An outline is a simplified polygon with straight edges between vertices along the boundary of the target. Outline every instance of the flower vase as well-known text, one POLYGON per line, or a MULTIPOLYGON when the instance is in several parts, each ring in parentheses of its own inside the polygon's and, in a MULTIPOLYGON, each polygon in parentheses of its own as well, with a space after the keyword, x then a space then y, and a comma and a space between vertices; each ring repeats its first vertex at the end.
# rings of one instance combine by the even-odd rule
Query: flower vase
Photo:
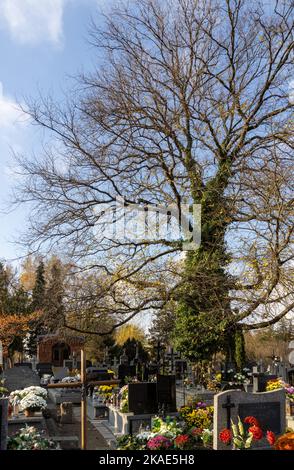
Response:
POLYGON ((24 413, 26 417, 33 417, 35 415, 35 411, 30 409, 26 409, 25 411, 24 409, 24 413))

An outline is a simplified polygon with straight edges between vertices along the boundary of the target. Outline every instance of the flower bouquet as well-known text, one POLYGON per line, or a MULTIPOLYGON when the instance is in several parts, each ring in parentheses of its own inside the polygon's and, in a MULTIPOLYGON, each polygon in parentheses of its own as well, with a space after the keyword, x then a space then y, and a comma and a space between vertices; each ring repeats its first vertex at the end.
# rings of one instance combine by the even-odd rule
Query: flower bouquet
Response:
POLYGON ((267 381, 266 387, 266 391, 272 391, 280 389, 285 387, 285 384, 282 379, 278 378, 276 379, 274 379, 267 381))
POLYGON ((172 446, 173 445, 171 440, 166 437, 162 435, 157 435, 149 440, 147 443, 147 448, 150 450, 165 450, 171 448, 172 446))
POLYGON ((33 416, 34 412, 38 411, 45 410, 47 406, 46 400, 40 396, 32 392, 28 393, 25 397, 20 400, 19 407, 20 411, 24 411, 24 412, 27 417, 32 416, 33 416))
POLYGON ((40 433, 33 427, 29 427, 27 426, 19 431, 8 439, 8 447, 7 445, 8 450, 51 450, 56 449, 56 444, 43 436, 44 435, 40 433))
POLYGON ((202 429, 208 429, 212 426, 213 418, 213 406, 208 406, 205 402, 199 401, 187 406, 185 406, 180 409, 180 416, 183 420, 188 428, 196 427, 202 429))
POLYGON ((81 379, 80 375, 76 375, 74 376, 70 376, 64 377, 61 381, 61 383, 73 383, 80 382, 81 380, 81 379))
POLYGON ((294 450, 294 432, 287 432, 278 438, 274 444, 274 450, 294 450))
POLYGON ((104 401, 108 401, 111 399, 115 385, 103 385, 98 387, 98 394, 102 397, 104 401))
MULTIPOLYGON (((232 430, 228 429, 223 429, 219 435, 219 439, 226 445, 233 444, 233 450, 243 450, 250 449, 252 445, 253 441, 260 441, 264 436, 264 434, 258 421, 255 417, 249 416, 245 418, 243 423, 239 416, 237 425, 231 419, 231 424, 232 430), (246 429, 245 425, 248 425, 246 429)), ((275 434, 271 431, 267 431, 265 436, 268 442, 271 446, 275 443, 275 434)))
POLYGON ((120 389, 118 397, 119 397, 120 403, 120 404, 119 408, 122 413, 126 413, 129 411, 128 404, 128 385, 125 385, 120 389))

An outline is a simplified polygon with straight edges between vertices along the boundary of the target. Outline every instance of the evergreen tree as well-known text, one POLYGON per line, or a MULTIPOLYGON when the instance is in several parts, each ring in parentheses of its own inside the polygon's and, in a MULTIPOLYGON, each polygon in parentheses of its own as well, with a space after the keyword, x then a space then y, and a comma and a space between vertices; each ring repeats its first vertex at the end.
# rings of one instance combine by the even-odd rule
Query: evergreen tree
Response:
POLYGON ((235 337, 235 360, 237 368, 241 371, 245 364, 246 359, 245 344, 244 334, 241 328, 240 328, 236 330, 235 337))
POLYGON ((170 302, 168 306, 161 310, 157 311, 154 315, 153 322, 152 320, 152 325, 149 330, 149 338, 152 343, 157 343, 158 341, 166 346, 171 345, 173 338, 173 332, 175 325, 175 320, 176 318, 175 313, 175 309, 174 305, 170 302))
POLYGON ((36 279, 32 294, 32 300, 31 307, 33 311, 37 310, 41 310, 44 307, 45 303, 46 284, 45 277, 45 267, 43 261, 41 261, 38 266, 36 273, 36 279))
MULTIPOLYGON (((45 266, 42 260, 37 267, 35 279, 35 283, 32 294, 32 298, 30 308, 32 312, 37 311, 43 310, 45 305, 46 288, 45 271, 45 266)), ((37 347, 38 337, 39 336, 45 333, 44 320, 43 315, 37 320, 33 321, 30 326, 30 332, 28 340, 26 345, 26 349, 29 355, 36 355, 37 351, 37 347)))
POLYGON ((0 264, 0 313, 4 314, 9 312, 10 295, 9 292, 10 277, 7 269, 1 261, 0 264))
POLYGON ((12 292, 9 297, 9 312, 12 314, 23 315, 31 313, 29 293, 23 289, 22 285, 17 285, 12 292))
POLYGON ((46 290, 46 295, 44 307, 44 322, 47 332, 54 333, 59 328, 63 326, 64 312, 63 297, 64 299, 64 275, 61 262, 56 258, 52 263, 50 270, 48 284, 46 290))

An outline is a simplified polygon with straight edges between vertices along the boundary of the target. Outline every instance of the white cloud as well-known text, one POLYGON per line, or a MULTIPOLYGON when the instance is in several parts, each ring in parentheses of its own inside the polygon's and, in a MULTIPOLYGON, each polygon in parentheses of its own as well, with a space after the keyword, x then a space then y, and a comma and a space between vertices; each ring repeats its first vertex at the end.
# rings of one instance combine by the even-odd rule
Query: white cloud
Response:
POLYGON ((64 6, 67 0, 0 0, 0 22, 1 26, 9 30, 11 37, 18 42, 24 44, 35 44, 44 41, 49 41, 57 45, 59 44, 62 38, 63 18, 63 14, 64 6))
POLYGON ((18 152, 22 150, 24 145, 30 138, 29 119, 19 108, 16 102, 11 97, 7 96, 3 93, 3 87, 0 81, 0 174, 3 173, 3 167, 11 158, 11 150, 18 152))
POLYGON ((0 126, 2 133, 15 127, 19 124, 21 118, 23 118, 22 114, 18 108, 16 103, 11 98, 4 96, 2 83, 0 81, 0 126))

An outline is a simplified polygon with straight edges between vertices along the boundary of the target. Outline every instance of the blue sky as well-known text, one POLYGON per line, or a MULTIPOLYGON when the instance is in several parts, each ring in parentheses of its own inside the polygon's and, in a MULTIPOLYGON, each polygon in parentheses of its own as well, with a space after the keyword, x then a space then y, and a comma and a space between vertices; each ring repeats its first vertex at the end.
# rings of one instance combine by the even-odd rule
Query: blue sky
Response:
POLYGON ((28 153, 37 149, 40 141, 40 134, 35 127, 30 126, 16 108, 16 103, 23 100, 23 96, 36 96, 40 89, 44 94, 53 93, 56 98, 61 95, 62 90, 70 86, 70 79, 65 77, 74 75, 78 70, 91 68, 94 61, 94 52, 86 39, 91 16, 99 20, 100 6, 109 5, 113 1, 99 0, 0 0, 0 163, 0 207, 1 211, 0 242, 0 259, 12 260, 24 252, 12 242, 23 228, 26 217, 26 209, 22 207, 9 214, 4 213, 11 189, 15 183, 15 179, 11 149, 18 152, 28 153))

